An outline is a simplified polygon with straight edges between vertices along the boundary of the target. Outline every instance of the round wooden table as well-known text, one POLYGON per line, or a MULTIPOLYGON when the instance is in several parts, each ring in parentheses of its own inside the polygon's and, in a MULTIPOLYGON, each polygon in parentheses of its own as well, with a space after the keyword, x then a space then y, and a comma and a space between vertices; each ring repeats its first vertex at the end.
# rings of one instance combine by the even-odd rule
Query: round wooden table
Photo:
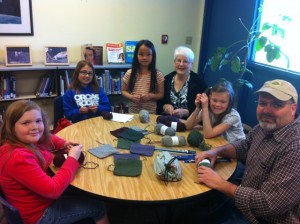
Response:
MULTIPOLYGON (((90 169, 80 168, 71 184, 76 187, 90 193, 109 199, 118 200, 146 202, 170 202, 174 200, 186 199, 192 197, 197 196, 211 190, 207 185, 197 183, 196 172, 196 167, 194 163, 184 163, 180 161, 182 172, 182 180, 177 182, 169 182, 166 186, 165 182, 158 179, 155 174, 153 165, 155 156, 158 152, 157 150, 152 157, 141 157, 142 163, 142 172, 140 176, 136 177, 115 176, 108 168, 113 162, 113 155, 102 159, 98 158, 86 151, 93 147, 100 146, 99 142, 106 144, 110 144, 117 147, 117 139, 109 132, 122 127, 136 126, 150 131, 154 131, 157 115, 150 115, 150 123, 141 123, 138 115, 134 115, 134 119, 128 122, 123 123, 105 120, 101 117, 94 118, 76 123, 60 131, 57 135, 67 140, 77 142, 83 145, 83 150, 87 152, 86 155, 85 162, 91 161, 100 165, 95 169, 90 169)), ((214 168, 216 172, 226 180, 232 175, 236 168, 236 160, 229 162, 220 162, 216 164, 214 168)), ((218 146, 226 144, 226 140, 220 137, 204 140, 212 146, 218 146)), ((146 144, 151 138, 151 141, 160 141, 162 136, 154 133, 151 133, 141 140, 141 144, 146 144)), ((200 150, 187 145, 180 147, 171 147, 175 149, 183 149, 200 150)), ((189 131, 184 132, 177 132, 177 136, 188 136, 189 131)), ((154 145, 158 148, 163 148, 160 142, 154 145)), ((123 153, 129 153, 129 150, 119 150, 123 153)), ((52 165, 51 167, 54 172, 58 169, 52 165)))

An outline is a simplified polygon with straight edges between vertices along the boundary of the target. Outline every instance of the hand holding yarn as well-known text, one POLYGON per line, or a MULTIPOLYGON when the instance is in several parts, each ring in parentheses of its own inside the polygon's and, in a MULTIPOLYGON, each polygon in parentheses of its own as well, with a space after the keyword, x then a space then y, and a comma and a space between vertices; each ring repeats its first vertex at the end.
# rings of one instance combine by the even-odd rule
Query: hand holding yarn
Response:
POLYGON ((82 164, 84 161, 84 155, 82 151, 81 152, 82 145, 78 145, 80 146, 75 146, 71 148, 70 149, 68 153, 67 153, 63 150, 59 150, 59 151, 55 153, 55 155, 53 159, 53 162, 54 166, 59 167, 61 167, 65 161, 68 156, 69 155, 78 160, 79 164, 82 164))

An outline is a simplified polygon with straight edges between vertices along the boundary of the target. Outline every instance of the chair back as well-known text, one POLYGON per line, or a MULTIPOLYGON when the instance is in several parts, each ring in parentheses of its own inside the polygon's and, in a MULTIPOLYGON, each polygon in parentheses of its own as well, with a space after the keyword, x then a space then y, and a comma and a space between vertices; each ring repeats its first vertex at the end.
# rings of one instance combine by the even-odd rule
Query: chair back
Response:
POLYGON ((0 204, 2 204, 3 208, 4 215, 8 224, 23 224, 23 222, 19 212, 15 207, 8 202, 7 202, 2 193, 1 191, 0 193, 0 204))
POLYGON ((59 119, 64 117, 63 104, 63 97, 61 96, 59 96, 54 99, 54 117, 53 130, 55 130, 57 126, 57 122, 59 119))

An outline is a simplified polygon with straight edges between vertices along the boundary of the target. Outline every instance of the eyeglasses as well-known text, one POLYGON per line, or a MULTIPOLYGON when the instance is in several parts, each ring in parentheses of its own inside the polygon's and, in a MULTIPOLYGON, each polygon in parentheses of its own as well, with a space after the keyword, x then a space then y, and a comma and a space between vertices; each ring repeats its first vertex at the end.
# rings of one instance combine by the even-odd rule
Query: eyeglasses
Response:
POLYGON ((85 75, 92 76, 95 74, 93 72, 89 72, 84 70, 85 71, 82 71, 78 72, 82 75, 85 75))
POLYGON ((191 63, 190 62, 186 60, 177 59, 176 58, 175 63, 179 65, 182 63, 183 65, 187 65, 191 63))
POLYGON ((275 110, 277 110, 281 109, 287 104, 295 104, 292 102, 283 102, 273 101, 269 102, 263 101, 259 100, 261 101, 256 101, 258 104, 258 106, 264 108, 268 106, 269 104, 271 108, 275 110))

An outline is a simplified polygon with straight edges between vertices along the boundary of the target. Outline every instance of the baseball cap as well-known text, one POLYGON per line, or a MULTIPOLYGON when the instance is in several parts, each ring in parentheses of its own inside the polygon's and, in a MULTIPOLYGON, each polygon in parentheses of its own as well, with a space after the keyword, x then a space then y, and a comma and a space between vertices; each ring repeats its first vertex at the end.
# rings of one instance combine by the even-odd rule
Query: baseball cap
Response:
POLYGON ((276 80, 266 81, 264 84, 256 93, 263 92, 269 93, 270 94, 276 98, 282 101, 286 101, 291 99, 292 98, 296 104, 298 100, 298 96, 297 91, 293 85, 285 80, 275 79, 276 80))

